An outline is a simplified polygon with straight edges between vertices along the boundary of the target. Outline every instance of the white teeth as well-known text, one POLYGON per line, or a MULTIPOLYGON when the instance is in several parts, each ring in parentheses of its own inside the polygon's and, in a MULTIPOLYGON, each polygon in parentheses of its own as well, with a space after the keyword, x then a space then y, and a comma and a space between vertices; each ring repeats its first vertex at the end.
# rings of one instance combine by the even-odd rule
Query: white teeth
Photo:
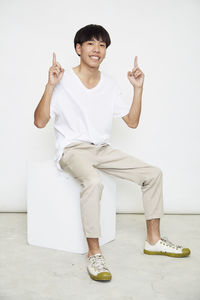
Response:
POLYGON ((91 56, 90 57, 94 59, 99 60, 99 57, 91 56))

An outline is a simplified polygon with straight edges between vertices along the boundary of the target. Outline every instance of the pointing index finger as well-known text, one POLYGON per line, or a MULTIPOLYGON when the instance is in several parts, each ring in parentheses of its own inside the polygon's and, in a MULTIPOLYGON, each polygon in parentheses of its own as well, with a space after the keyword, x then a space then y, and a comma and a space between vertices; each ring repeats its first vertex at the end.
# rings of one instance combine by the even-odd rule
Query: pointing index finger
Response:
POLYGON ((52 61, 53 65, 56 65, 56 55, 53 51, 53 60, 52 61))
POLYGON ((137 67, 138 65, 138 58, 139 57, 135 56, 134 63, 134 67, 137 67))

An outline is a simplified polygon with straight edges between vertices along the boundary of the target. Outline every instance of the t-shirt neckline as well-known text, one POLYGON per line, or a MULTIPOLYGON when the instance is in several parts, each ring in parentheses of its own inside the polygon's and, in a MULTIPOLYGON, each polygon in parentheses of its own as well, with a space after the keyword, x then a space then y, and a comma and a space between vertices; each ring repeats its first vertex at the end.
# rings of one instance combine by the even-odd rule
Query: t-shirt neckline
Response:
POLYGON ((88 92, 92 92, 99 88, 99 87, 101 84, 103 79, 103 75, 101 71, 100 72, 100 77, 99 81, 95 87, 90 89, 85 86, 80 79, 76 73, 74 71, 72 66, 70 69, 72 74, 74 75, 74 78, 76 78, 82 87, 88 92))

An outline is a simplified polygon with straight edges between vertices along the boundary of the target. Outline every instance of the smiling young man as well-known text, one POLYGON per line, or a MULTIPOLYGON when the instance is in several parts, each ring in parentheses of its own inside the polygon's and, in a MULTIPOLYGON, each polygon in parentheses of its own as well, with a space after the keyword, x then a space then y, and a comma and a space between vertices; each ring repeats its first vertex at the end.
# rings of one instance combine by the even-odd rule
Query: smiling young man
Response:
POLYGON ((113 147, 109 142, 113 118, 121 117, 129 128, 137 128, 139 122, 144 79, 144 74, 138 66, 137 55, 135 58, 133 71, 128 71, 127 76, 134 89, 133 103, 129 105, 123 101, 119 86, 111 76, 99 70, 100 65, 106 56, 106 51, 111 42, 109 34, 102 26, 91 24, 80 29, 76 34, 74 40, 74 46, 77 54, 80 58, 80 64, 74 68, 70 68, 66 72, 56 60, 56 56, 53 52, 53 63, 49 70, 49 76, 44 93, 34 113, 34 124, 40 128, 45 127, 50 118, 54 118, 54 123, 56 143, 56 154, 55 158, 58 169, 62 171, 69 172, 78 180, 82 187, 80 195, 81 215, 84 233, 88 243, 88 264, 87 269, 91 278, 95 280, 111 280, 112 276, 106 265, 104 257, 100 248, 98 239, 101 235, 100 220, 100 202, 103 189, 103 185, 97 170, 98 168, 107 173, 136 183, 142 187, 144 211, 147 228, 147 238, 144 244, 144 254, 165 255, 176 257, 182 257, 190 255, 190 249, 175 245, 167 239, 160 236, 160 218, 164 215, 163 208, 162 173, 160 168, 144 162, 113 147))

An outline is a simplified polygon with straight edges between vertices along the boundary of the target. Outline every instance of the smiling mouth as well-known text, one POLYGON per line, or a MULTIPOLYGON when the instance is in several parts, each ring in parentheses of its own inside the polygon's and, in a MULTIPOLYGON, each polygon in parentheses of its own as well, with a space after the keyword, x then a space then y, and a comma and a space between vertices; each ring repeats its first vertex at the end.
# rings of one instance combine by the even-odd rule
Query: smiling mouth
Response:
POLYGON ((92 59, 94 61, 99 61, 100 59, 100 57, 94 56, 89 56, 91 60, 92 59))

